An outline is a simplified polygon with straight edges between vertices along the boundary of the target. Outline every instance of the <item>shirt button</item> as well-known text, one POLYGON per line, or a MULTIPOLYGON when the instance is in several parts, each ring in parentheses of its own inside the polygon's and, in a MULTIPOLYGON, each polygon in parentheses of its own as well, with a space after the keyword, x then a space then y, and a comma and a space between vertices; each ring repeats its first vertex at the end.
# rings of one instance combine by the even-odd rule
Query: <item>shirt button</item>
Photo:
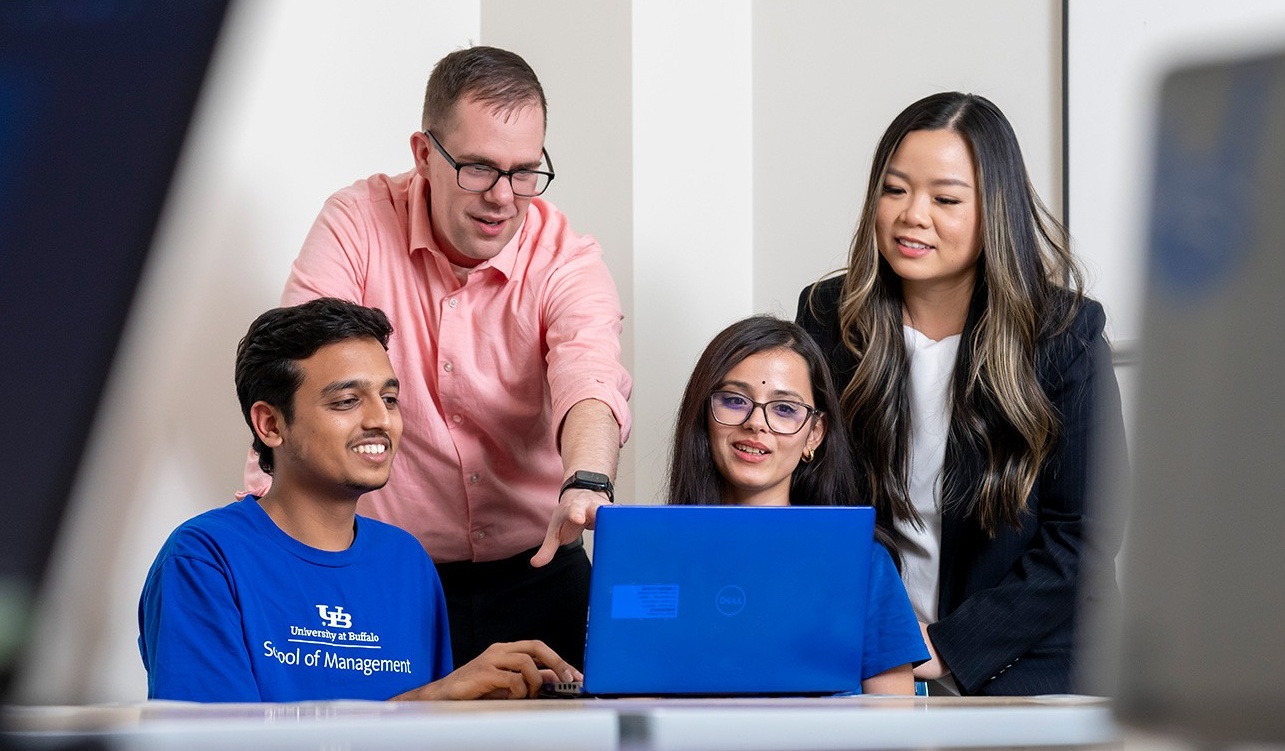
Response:
POLYGON ((458 304, 458 298, 451 298, 447 301, 450 308, 456 308, 458 304))
POLYGON ((485 532, 481 531, 477 531, 474 535, 475 539, 480 540, 482 540, 485 536, 485 532))
POLYGON ((480 475, 476 472, 469 475, 469 480, 471 484, 477 484, 480 480, 480 475))
POLYGON ((453 371, 453 366, 451 362, 446 362, 443 366, 444 371, 449 373, 453 371))
POLYGON ((463 421, 461 416, 457 414, 458 415, 453 415, 451 419, 455 424, 459 424, 463 421))

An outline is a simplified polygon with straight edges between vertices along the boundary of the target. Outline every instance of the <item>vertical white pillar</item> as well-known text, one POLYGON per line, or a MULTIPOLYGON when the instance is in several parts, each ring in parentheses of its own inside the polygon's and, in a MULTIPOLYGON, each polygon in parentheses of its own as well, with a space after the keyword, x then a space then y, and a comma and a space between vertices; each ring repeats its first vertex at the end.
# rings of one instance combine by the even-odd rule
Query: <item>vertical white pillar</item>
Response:
POLYGON ((675 411, 696 358, 712 336, 727 324, 753 312, 753 246, 751 4, 737 0, 723 0, 694 3, 677 0, 648 0, 633 4, 634 260, 635 390, 636 500, 664 502, 666 468, 675 411))

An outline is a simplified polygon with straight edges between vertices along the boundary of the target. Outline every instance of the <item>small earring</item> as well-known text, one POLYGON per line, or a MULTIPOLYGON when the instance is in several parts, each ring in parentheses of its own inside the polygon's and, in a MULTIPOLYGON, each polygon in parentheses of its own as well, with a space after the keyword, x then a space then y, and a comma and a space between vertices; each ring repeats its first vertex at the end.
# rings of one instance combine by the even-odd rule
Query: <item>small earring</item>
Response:
POLYGON ((811 448, 806 449, 801 458, 804 463, 810 463, 815 457, 815 449, 811 448))

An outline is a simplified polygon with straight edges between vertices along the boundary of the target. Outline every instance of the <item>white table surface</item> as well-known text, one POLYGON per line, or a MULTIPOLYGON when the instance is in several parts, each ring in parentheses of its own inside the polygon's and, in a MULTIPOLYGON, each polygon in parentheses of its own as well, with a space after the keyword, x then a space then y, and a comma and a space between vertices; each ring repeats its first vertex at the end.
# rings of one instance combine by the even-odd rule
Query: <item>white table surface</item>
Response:
POLYGON ((860 697, 792 699, 601 699, 494 702, 391 703, 346 701, 281 704, 197 704, 169 702, 71 707, 4 707, 3 727, 26 745, 53 745, 69 738, 101 738, 109 748, 136 749, 353 749, 521 749, 660 751, 832 751, 840 749, 1045 748, 1053 747, 1122 748, 1127 746, 1104 698, 1069 696, 998 699, 937 697, 860 697))

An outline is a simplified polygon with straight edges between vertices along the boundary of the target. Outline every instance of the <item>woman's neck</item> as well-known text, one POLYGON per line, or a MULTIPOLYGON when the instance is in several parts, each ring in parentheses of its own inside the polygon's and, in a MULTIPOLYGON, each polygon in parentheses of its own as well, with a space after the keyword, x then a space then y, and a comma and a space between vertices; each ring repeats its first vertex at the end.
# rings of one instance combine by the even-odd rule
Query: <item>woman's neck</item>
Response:
POLYGON ((767 491, 755 493, 742 494, 729 490, 723 500, 725 505, 748 506, 789 506, 788 488, 785 494, 773 491, 767 491))
POLYGON ((909 284, 903 282, 903 322, 933 340, 938 341, 962 333, 966 323, 974 286, 971 279, 966 283, 947 287, 909 284))

